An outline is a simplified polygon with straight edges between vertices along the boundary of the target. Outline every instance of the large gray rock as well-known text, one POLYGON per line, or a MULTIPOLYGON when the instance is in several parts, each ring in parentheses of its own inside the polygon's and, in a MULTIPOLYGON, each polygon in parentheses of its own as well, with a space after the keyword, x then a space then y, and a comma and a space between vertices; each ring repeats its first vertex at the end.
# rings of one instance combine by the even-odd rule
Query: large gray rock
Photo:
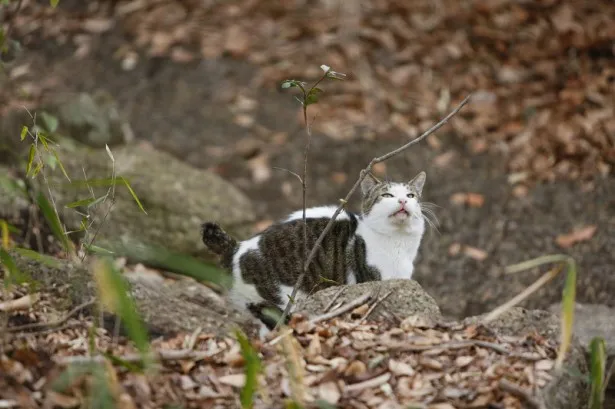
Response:
MULTIPOLYGON (((140 210, 126 186, 116 185, 114 205, 98 233, 95 244, 105 248, 118 249, 128 243, 161 246, 174 251, 195 255, 205 249, 200 238, 200 225, 206 220, 215 220, 239 238, 247 236, 254 218, 251 203, 243 193, 213 173, 186 165, 171 155, 156 150, 147 144, 116 147, 112 150, 116 176, 126 178, 143 205, 147 214, 140 210)), ((84 179, 84 168, 89 181, 112 178, 113 162, 104 149, 91 149, 62 139, 58 153, 69 176, 75 181, 84 179)), ((75 210, 64 207, 69 203, 92 197, 87 186, 69 182, 57 168, 48 177, 61 216, 70 231, 78 229, 82 218, 75 210)), ((100 197, 106 194, 109 187, 93 187, 95 196, 100 197)), ((98 209, 97 220, 102 220, 110 199, 98 209)), ((46 191, 42 178, 36 178, 40 189, 46 191)))

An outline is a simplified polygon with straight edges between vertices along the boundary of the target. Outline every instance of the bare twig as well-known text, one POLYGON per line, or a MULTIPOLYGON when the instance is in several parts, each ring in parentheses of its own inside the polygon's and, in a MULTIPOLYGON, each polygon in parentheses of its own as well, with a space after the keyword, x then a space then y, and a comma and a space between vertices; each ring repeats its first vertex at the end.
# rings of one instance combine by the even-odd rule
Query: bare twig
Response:
POLYGON ((301 183, 303 183, 303 180, 300 175, 288 169, 284 168, 276 167, 272 167, 272 169, 281 170, 287 172, 292 175, 296 177, 299 181, 301 183))
POLYGON ((314 324, 320 322, 330 319, 343 314, 361 305, 370 300, 372 296, 369 292, 360 297, 330 312, 317 316, 310 320, 310 323, 314 324))
POLYGON ((358 391, 379 386, 384 384, 388 382, 392 374, 388 372, 382 375, 369 379, 365 381, 345 386, 345 391, 358 391))
POLYGON ((371 307, 368 310, 362 319, 361 318, 360 324, 364 323, 369 317, 378 305, 379 305, 395 291, 395 289, 392 289, 384 295, 375 301, 371 307))
POLYGON ((337 300, 346 289, 347 287, 342 286, 327 305, 324 310, 324 313, 327 313, 332 307, 337 300))
MULTIPOLYGON (((336 210, 329 221, 325 228, 319 236, 316 241, 304 264, 304 268, 293 289, 290 299, 295 299, 297 292, 301 286, 309 266, 313 260, 324 238, 331 228, 336 218, 365 178, 372 169, 375 164, 385 161, 395 156, 421 141, 444 125, 464 107, 470 101, 471 93, 452 111, 448 115, 426 131, 421 135, 398 148, 381 156, 373 158, 367 166, 360 173, 359 177, 353 186, 336 210)), ((289 315, 292 303, 288 302, 284 311, 278 323, 278 327, 289 315)), ((304 212, 304 222, 305 220, 305 210, 304 212)))
POLYGON ((563 264, 557 266, 546 273, 537 280, 531 285, 510 300, 495 309, 482 319, 483 324, 494 320, 513 307, 523 301, 539 289, 555 278, 563 269, 564 265, 563 264))
POLYGON ((531 392, 514 383, 504 379, 499 380, 499 387, 503 390, 510 393, 523 400, 534 409, 545 409, 545 405, 534 397, 531 392))
POLYGON ((471 347, 480 347, 492 350, 504 355, 530 361, 536 361, 542 359, 540 356, 535 355, 519 354, 513 353, 501 345, 490 342, 478 340, 464 340, 462 341, 456 341, 433 345, 414 345, 406 343, 401 343, 391 346, 391 350, 395 350, 401 352, 420 352, 438 350, 453 350, 471 347))
POLYGON ((31 308, 34 303, 39 299, 39 294, 29 294, 24 296, 17 299, 12 300, 8 300, 4 302, 0 303, 0 311, 5 312, 9 312, 19 310, 23 310, 31 308))
POLYGON ((46 329, 52 327, 56 327, 64 323, 73 316, 82 310, 94 304, 95 300, 90 300, 83 303, 74 308, 63 317, 55 321, 47 323, 39 323, 27 324, 8 328, 8 332, 14 332, 34 330, 41 329, 46 329))

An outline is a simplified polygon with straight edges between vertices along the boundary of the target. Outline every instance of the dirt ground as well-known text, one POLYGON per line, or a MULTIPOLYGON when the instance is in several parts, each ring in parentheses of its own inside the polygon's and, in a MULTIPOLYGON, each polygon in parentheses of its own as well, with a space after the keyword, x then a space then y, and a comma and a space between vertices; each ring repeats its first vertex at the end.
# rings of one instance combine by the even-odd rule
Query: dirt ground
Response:
MULTIPOLYGON (((199 44, 214 55, 208 59, 189 52, 191 47, 156 49, 155 42, 140 31, 145 24, 155 35, 155 4, 176 2, 151 2, 144 17, 124 17, 90 6, 89 10, 65 0, 57 12, 44 17, 66 30, 41 23, 43 36, 24 35, 24 51, 12 67, 27 67, 27 73, 12 83, 14 90, 28 83, 35 100, 51 100, 59 93, 105 89, 116 99, 138 140, 147 141, 195 166, 212 170, 242 189, 252 199, 260 221, 259 228, 301 206, 301 187, 292 175, 275 167, 301 172, 305 139, 298 102, 278 84, 292 74, 305 81, 316 79, 320 63, 353 76, 352 85, 324 84, 323 105, 315 107, 316 121, 309 156, 308 205, 331 203, 344 196, 361 169, 375 156, 391 150, 426 129, 471 91, 477 96, 469 109, 432 137, 376 170, 390 179, 410 178, 423 169, 428 173, 424 199, 438 205, 439 231, 430 231, 421 250, 415 277, 438 301, 444 314, 458 317, 482 313, 502 303, 539 277, 540 271, 505 276, 503 266, 541 255, 564 252, 573 255, 579 264, 578 301, 615 305, 615 182, 612 165, 615 135, 607 114, 612 111, 612 71, 613 51, 594 44, 578 50, 578 72, 556 79, 559 89, 543 93, 569 107, 574 105, 564 91, 593 93, 596 101, 565 110, 551 100, 537 104, 541 123, 512 121, 512 101, 529 101, 542 92, 535 81, 516 78, 497 82, 489 75, 480 81, 485 65, 513 76, 521 74, 500 64, 524 64, 520 55, 505 56, 498 41, 511 46, 504 27, 497 34, 487 29, 471 38, 472 48, 482 58, 486 49, 500 59, 455 62, 456 77, 445 89, 446 67, 423 57, 419 59, 432 73, 421 72, 426 84, 414 85, 397 99, 406 98, 412 107, 395 112, 389 99, 367 92, 365 68, 380 52, 386 61, 386 47, 377 45, 369 59, 335 58, 336 52, 315 53, 308 39, 324 37, 319 26, 296 35, 294 44, 301 59, 280 60, 277 55, 258 56, 270 48, 254 39, 251 47, 228 46, 218 54, 206 48, 233 38, 246 42, 245 28, 251 25, 245 9, 215 17, 216 5, 199 15, 204 26, 221 25, 225 34, 199 44), (575 118, 592 116, 587 104, 600 105, 602 139, 588 142, 580 136, 575 118), (572 246, 558 244, 557 238, 582 228, 593 232, 572 246), (345 109, 361 117, 346 129, 334 117, 348 119, 345 109), (560 142, 550 143, 544 128, 571 127, 555 133, 560 142), (402 125, 378 129, 369 120, 398 124, 402 125), (495 110, 490 98, 495 94, 500 98, 495 110), (380 108, 385 105, 393 113, 382 116, 380 108), (429 90, 432 75, 441 82, 429 90)), ((553 15, 577 25, 567 13, 579 7, 593 16, 600 15, 600 6, 579 6, 580 2, 549 2, 492 11, 486 3, 471 22, 475 30, 500 15, 524 13, 527 24, 537 24, 553 15)), ((303 3, 285 18, 284 10, 292 9, 289 2, 276 11, 270 2, 262 2, 261 14, 254 14, 254 26, 259 26, 263 15, 274 15, 280 24, 290 25, 307 6, 315 16, 326 6, 303 3)), ((561 279, 532 298, 526 305, 544 308, 561 298, 561 279)), ((451 10, 434 30, 425 29, 425 44, 439 43, 455 10, 451 10)), ((571 58, 551 52, 543 57, 554 64, 540 81, 546 82, 571 58)), ((377 1, 373 18, 388 16, 377 1)), ((600 1, 603 14, 613 13, 613 6, 600 1)), ((427 15, 430 6, 415 5, 427 15)), ((382 71, 375 62, 372 73, 382 71)), ((249 2, 254 11, 260 2, 249 2)), ((4 113, 12 104, 4 101, 4 113)))

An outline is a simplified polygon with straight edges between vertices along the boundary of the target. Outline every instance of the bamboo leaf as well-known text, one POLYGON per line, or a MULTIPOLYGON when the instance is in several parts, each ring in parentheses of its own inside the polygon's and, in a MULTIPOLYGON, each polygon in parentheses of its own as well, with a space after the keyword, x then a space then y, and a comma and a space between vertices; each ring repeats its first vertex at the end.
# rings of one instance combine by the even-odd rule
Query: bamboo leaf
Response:
POLYGON ((33 250, 19 247, 15 248, 15 252, 25 257, 43 264, 53 268, 56 268, 60 266, 60 262, 53 257, 42 254, 33 250))
POLYGON ((241 353, 245 361, 245 372, 246 382, 240 393, 240 400, 243 409, 252 409, 254 404, 254 395, 258 388, 258 378, 261 371, 261 361, 257 353, 254 349, 245 335, 241 330, 236 330, 235 334, 240 345, 241 353))
POLYGON ((56 8, 59 3, 59 0, 50 0, 50 4, 52 8, 56 8))
POLYGON ((29 175, 32 168, 32 165, 34 160, 36 149, 34 144, 31 144, 29 152, 27 167, 26 176, 28 176, 29 175))
POLYGON ((9 273, 5 275, 5 286, 9 286, 13 284, 32 283, 33 281, 31 277, 28 273, 21 271, 17 266, 13 258, 4 248, 0 248, 0 261, 5 268, 7 273, 9 273))
POLYGON ((127 180, 124 177, 120 176, 119 178, 121 179, 131 194, 133 198, 141 210, 147 215, 147 213, 143 207, 139 199, 127 180))
POLYGON ((605 343, 604 339, 595 336, 590 343, 590 384, 591 388, 589 409, 602 409, 604 401, 604 393, 606 385, 604 385, 605 377, 606 359, 607 361, 605 343))
POLYGON ((53 154, 62 172, 68 181, 70 182, 71 180, 66 171, 55 149, 52 149, 53 154))
POLYGON ((66 208, 86 207, 91 207, 89 206, 97 200, 99 200, 96 198, 86 198, 88 199, 84 199, 69 203, 70 204, 65 205, 66 208))
POLYGON ((67 253, 70 253, 72 249, 71 243, 68 238, 65 234, 60 221, 57 214, 47 198, 40 192, 37 199, 37 203, 55 237, 61 242, 63 247, 67 253))
POLYGON ((9 250, 11 242, 9 232, 9 226, 8 224, 4 219, 0 220, 0 226, 2 237, 2 248, 9 250))
POLYGON ((565 359, 567 353, 571 343, 574 321, 575 304, 576 294, 576 263, 571 259, 569 259, 565 284, 563 292, 561 322, 561 333, 560 346, 556 362, 556 367, 560 367, 565 359))
POLYGON ((147 331, 137 311, 136 306, 129 292, 129 285, 110 259, 105 257, 96 260, 93 266, 93 270, 94 276, 101 302, 107 309, 118 316, 124 324, 130 338, 142 354, 144 362, 148 363, 152 359, 148 357, 149 349, 149 343, 147 331))
POLYGON ((28 133, 28 127, 24 125, 22 128, 20 137, 22 142, 25 139, 28 133))
POLYGON ((42 162, 38 162, 32 173, 31 177, 34 179, 42 169, 44 165, 43 164, 42 162))

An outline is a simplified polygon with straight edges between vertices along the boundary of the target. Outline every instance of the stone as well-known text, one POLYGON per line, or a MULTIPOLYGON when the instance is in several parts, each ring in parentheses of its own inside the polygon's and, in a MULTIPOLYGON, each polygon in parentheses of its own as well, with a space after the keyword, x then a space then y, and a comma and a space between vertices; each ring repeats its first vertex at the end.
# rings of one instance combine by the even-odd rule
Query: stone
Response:
MULTIPOLYGON (((380 297, 393 290, 390 296, 377 306, 372 314, 373 318, 381 311, 393 314, 400 319, 413 315, 422 315, 431 320, 438 321, 441 317, 440 309, 433 298, 425 292, 417 281, 402 279, 394 279, 396 280, 375 281, 343 286, 344 290, 336 302, 347 303, 367 293, 371 293, 380 297)), ((341 290, 342 286, 333 286, 317 292, 299 302, 296 311, 310 316, 322 314, 334 296, 341 290)))
MULTIPOLYGON (((255 218, 250 201, 242 192, 212 172, 195 168, 166 153, 157 150, 146 144, 120 146, 111 150, 115 163, 104 149, 94 149, 62 140, 58 149, 58 154, 72 182, 84 179, 84 169, 89 181, 111 179, 115 171, 116 181, 121 177, 126 179, 140 200, 147 214, 141 210, 125 185, 116 185, 114 190, 115 201, 96 237, 95 245, 111 250, 122 250, 128 243, 135 245, 161 246, 169 250, 190 255, 201 255, 205 247, 200 239, 200 225, 206 221, 217 221, 230 233, 240 239, 248 236, 255 218)), ((79 229, 82 217, 74 209, 65 207, 70 203, 93 197, 85 184, 69 183, 60 170, 47 173, 60 215, 70 231, 79 229)), ((101 221, 112 202, 110 198, 97 209, 96 220, 101 221)), ((109 186, 97 186, 92 182, 95 197, 102 197, 110 191, 109 186)), ((37 177, 38 189, 47 192, 43 179, 37 177)))

